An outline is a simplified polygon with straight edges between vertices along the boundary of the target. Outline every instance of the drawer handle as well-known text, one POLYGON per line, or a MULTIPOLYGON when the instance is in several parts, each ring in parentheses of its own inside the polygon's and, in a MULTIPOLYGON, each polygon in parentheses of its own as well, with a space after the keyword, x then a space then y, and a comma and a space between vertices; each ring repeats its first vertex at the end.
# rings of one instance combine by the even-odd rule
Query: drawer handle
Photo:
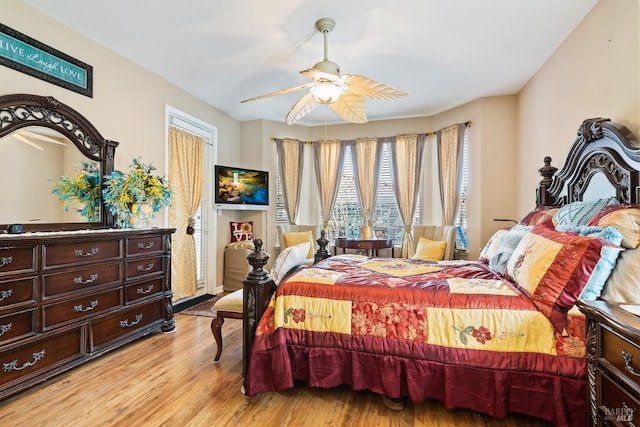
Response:
POLYGON ((0 325, 0 336, 4 335, 6 332, 10 331, 12 327, 12 323, 11 323, 4 325, 0 325))
POLYGON ((137 294, 146 294, 150 293, 153 289, 154 286, 149 284, 146 290, 144 290, 141 288, 137 288, 137 294))
POLYGON ((633 360, 633 356, 634 355, 626 353, 622 348, 621 352, 625 365, 625 369, 635 376, 640 376, 640 374, 636 372, 635 371, 632 365, 633 360))
POLYGON ((11 361, 13 362, 3 364, 3 372, 19 371, 30 367, 34 365, 39 361, 43 359, 45 354, 45 348, 41 351, 33 354, 33 362, 26 362, 20 367, 17 366, 17 360, 11 361))
POLYGON ((12 289, 7 289, 9 290, 4 290, 0 291, 0 302, 9 297, 12 295, 12 289))
POLYGON ((3 267, 12 263, 13 259, 12 260, 12 256, 8 257, 0 257, 0 267, 3 267))
POLYGON ((80 249, 74 250, 74 255, 80 257, 89 257, 93 256, 98 253, 99 249, 100 248, 92 248, 90 252, 84 253, 82 249, 80 249))
POLYGON ((120 321, 120 327, 123 328, 131 327, 137 325, 142 320, 143 316, 142 314, 139 314, 135 316, 135 321, 131 323, 130 324, 128 319, 127 319, 123 321, 120 321))
POLYGON ((137 270, 140 271, 149 271, 154 268, 154 263, 149 263, 146 268, 142 265, 138 265, 137 270))
POLYGON ((93 300, 95 301, 91 301, 90 305, 85 308, 84 309, 83 304, 78 305, 74 306, 74 311, 77 312, 85 312, 93 310, 94 308, 98 306, 98 300, 93 300))
POLYGON ((154 242, 149 242, 149 243, 145 245, 145 244, 141 242, 137 244, 137 247, 140 249, 144 249, 144 250, 153 248, 154 244, 154 242))
POLYGON ((98 279, 98 275, 97 273, 95 274, 91 274, 89 278, 87 280, 83 280, 83 278, 82 277, 78 277, 74 278, 74 284, 80 284, 82 285, 91 283, 98 279))

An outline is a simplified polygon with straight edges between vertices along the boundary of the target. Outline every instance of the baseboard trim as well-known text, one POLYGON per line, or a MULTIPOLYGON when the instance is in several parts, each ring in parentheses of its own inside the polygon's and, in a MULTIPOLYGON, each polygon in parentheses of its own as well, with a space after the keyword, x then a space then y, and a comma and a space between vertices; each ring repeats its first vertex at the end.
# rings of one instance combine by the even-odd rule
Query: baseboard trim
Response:
POLYGON ((186 301, 183 301, 173 306, 174 313, 177 313, 181 311, 189 308, 212 298, 216 295, 207 294, 202 295, 186 301))

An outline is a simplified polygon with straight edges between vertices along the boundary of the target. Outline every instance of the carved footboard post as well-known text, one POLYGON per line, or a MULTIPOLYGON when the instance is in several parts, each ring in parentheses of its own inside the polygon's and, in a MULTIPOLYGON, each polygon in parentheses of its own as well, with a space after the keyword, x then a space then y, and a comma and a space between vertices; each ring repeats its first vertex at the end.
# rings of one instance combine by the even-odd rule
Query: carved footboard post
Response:
POLYGON ((315 255, 314 259, 314 263, 317 263, 331 256, 327 248, 330 241, 326 238, 326 230, 321 230, 320 234, 320 238, 316 241, 318 245, 318 249, 315 255))
POLYGON ((268 254, 262 250, 263 241, 259 238, 254 239, 254 251, 247 255, 247 259, 249 263, 253 268, 248 274, 247 278, 243 280, 243 376, 246 377, 249 357, 258 322, 269 303, 271 296, 275 290, 275 284, 263 268, 266 264, 269 258, 268 254))

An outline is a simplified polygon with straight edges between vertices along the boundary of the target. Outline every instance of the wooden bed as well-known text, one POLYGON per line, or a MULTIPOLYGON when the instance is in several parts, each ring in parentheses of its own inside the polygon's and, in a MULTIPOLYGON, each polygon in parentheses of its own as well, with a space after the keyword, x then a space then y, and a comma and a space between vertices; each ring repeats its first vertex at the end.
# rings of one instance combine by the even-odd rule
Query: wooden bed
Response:
POLYGON ((573 306, 578 298, 586 298, 586 289, 597 288, 596 279, 603 281, 601 260, 607 258, 611 265, 622 250, 620 233, 607 227, 607 236, 584 234, 573 224, 561 232, 564 218, 574 219, 602 203, 636 207, 639 197, 640 148, 635 137, 625 127, 600 118, 584 120, 562 168, 558 171, 547 157, 539 172, 543 177, 537 189, 535 209, 515 228, 497 233, 486 246, 478 261, 431 262, 393 258, 369 258, 357 255, 328 256, 324 235, 320 238, 316 265, 292 270, 277 286, 264 268, 270 256, 263 252, 260 238, 248 259, 253 268, 244 282, 244 309, 243 350, 246 395, 291 388, 297 379, 315 387, 330 388, 346 383, 355 389, 368 389, 395 399, 402 396, 416 402, 431 398, 439 399, 447 408, 464 407, 500 418, 514 412, 540 417, 558 425, 587 425, 587 394, 586 333, 584 316, 573 306), (502 260, 504 236, 518 230, 518 243, 502 260), (491 264, 502 261, 502 271, 491 264), (556 258, 544 258, 553 250, 556 258))

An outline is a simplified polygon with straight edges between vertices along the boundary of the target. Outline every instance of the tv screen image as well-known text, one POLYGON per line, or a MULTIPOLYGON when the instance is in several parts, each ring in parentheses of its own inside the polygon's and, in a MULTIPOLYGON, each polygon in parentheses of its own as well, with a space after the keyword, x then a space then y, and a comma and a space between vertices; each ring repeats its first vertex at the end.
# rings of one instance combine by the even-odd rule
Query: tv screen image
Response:
POLYGON ((217 208, 241 209, 254 208, 266 208, 269 199, 268 188, 268 172, 264 171, 217 165, 215 167, 215 180, 216 186, 215 203, 217 208))

